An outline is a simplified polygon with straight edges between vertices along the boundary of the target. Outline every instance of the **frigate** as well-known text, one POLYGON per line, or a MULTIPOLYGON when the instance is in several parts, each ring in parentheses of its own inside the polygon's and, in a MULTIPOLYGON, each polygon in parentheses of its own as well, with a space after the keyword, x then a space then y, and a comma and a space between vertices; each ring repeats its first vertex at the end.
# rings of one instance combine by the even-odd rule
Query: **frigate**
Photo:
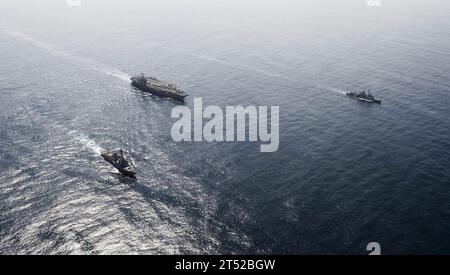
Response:
POLYGON ((109 151, 105 150, 101 152, 101 156, 108 162, 114 166, 118 171, 127 176, 132 178, 136 178, 136 169, 134 165, 124 157, 123 152, 122 150, 114 151, 109 151))

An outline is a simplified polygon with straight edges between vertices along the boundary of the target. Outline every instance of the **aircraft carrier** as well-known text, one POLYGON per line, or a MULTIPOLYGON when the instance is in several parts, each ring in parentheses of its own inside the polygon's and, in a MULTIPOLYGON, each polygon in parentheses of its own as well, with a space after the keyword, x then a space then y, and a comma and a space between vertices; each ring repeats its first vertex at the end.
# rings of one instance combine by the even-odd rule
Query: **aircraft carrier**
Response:
POLYGON ((184 97, 188 96, 185 92, 178 88, 174 85, 160 80, 154 77, 147 77, 142 74, 139 76, 134 76, 130 78, 132 85, 141 90, 161 97, 171 98, 179 101, 184 102, 184 97))

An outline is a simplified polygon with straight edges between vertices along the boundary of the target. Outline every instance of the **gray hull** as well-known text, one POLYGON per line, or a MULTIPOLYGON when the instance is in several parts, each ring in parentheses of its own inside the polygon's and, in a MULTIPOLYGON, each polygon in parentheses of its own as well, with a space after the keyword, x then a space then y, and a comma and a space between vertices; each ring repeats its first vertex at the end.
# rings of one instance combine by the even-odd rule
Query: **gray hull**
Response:
POLYGON ((351 98, 356 99, 357 99, 357 100, 369 103, 372 103, 381 104, 381 100, 375 99, 376 98, 371 99, 365 98, 352 93, 347 93, 345 94, 351 98))
POLYGON ((153 88, 146 85, 141 84, 135 81, 132 81, 132 85, 137 88, 145 92, 147 92, 161 97, 170 98, 177 100, 181 102, 184 102, 184 98, 188 95, 180 95, 175 93, 167 92, 166 91, 153 88))
POLYGON ((116 169, 124 175, 134 179, 136 179, 136 174, 134 166, 129 169, 125 169, 123 168, 107 154, 105 153, 101 153, 101 155, 105 160, 106 161, 113 165, 116 169))

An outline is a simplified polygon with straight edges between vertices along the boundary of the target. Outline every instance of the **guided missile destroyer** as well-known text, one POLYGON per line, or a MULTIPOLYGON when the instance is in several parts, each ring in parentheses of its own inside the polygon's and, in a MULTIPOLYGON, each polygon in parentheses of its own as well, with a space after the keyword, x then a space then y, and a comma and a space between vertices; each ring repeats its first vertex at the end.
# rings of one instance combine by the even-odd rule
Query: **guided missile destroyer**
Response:
POLYGON ((139 76, 134 76, 130 78, 132 85, 141 90, 161 97, 171 98, 179 101, 184 102, 184 98, 188 95, 174 85, 160 80, 156 78, 152 77, 147 77, 142 74, 139 76))
POLYGON ((355 99, 366 102, 373 103, 381 104, 381 100, 375 98, 370 92, 370 90, 366 92, 366 91, 362 90, 364 91, 358 93, 352 92, 348 92, 346 93, 347 95, 348 96, 355 99))

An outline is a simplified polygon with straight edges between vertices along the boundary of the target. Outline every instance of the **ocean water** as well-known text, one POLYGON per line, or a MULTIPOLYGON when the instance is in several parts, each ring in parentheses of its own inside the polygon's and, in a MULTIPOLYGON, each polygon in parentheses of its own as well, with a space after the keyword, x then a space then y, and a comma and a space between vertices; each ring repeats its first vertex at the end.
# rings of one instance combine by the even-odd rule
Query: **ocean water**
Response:
POLYGON ((69 6, 65 0, 28 1, 3 0, 0 5, 0 239, 0 254, 367 254, 366 247, 369 242, 380 242, 383 254, 450 254, 450 27, 450 3, 446 1, 381 1, 381 7, 371 7, 363 0, 278 1, 270 0, 219 1, 193 0, 127 1, 81 0, 79 6, 69 6), (128 76, 142 72, 176 83, 191 95, 185 105, 192 108, 194 97, 202 97, 205 105, 280 105, 280 147, 276 153, 260 153, 259 144, 243 142, 211 143, 204 142, 176 143, 171 140, 171 111, 178 103, 139 92, 130 86, 128 76), (138 180, 125 179, 99 156, 100 149, 126 147, 138 169, 138 180), (365 104, 346 97, 344 91, 368 89, 384 102, 380 105, 365 104))

